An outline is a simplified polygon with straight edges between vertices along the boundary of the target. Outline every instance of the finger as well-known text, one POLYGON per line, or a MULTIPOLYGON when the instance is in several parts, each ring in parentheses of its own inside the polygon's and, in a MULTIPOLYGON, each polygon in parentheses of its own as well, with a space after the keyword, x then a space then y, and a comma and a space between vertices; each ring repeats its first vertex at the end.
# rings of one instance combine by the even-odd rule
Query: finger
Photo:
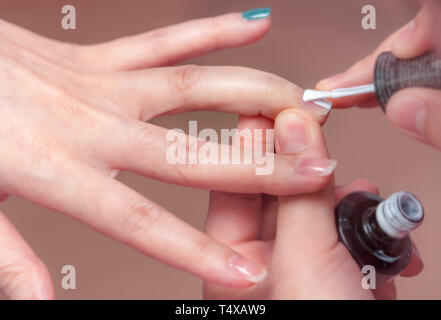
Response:
POLYGON ((223 66, 213 67, 186 65, 186 66, 159 68, 108 75, 95 75, 89 80, 104 94, 109 97, 122 109, 144 121, 160 115, 196 110, 213 110, 233 113, 241 115, 252 116, 262 115, 268 118, 273 118, 281 111, 291 107, 300 108, 314 114, 319 121, 323 122, 328 110, 310 102, 305 103, 302 98, 303 90, 289 81, 269 73, 248 68, 223 66))
POLYGON ((386 111, 387 117, 391 124, 418 140, 430 145, 441 150, 441 135, 439 129, 441 125, 441 91, 432 89, 414 88, 399 91, 392 96, 387 105, 386 111))
MULTIPOLYGON (((329 77, 318 82, 316 85, 317 90, 322 90, 329 91, 338 88, 342 88, 361 85, 368 84, 373 82, 373 73, 376 60, 379 54, 385 51, 390 51, 393 42, 394 42, 398 35, 404 27, 390 35, 386 40, 384 40, 374 52, 352 65, 352 66, 342 73, 329 77)), ((376 98, 373 94, 365 94, 356 96, 334 99, 330 99, 333 103, 333 108, 346 108, 355 106, 366 107, 378 106, 379 105, 376 98)))
MULTIPOLYGON (((206 225, 207 234, 219 241, 228 245, 233 245, 241 243, 253 241, 258 239, 261 226, 261 205, 262 199, 260 194, 242 194, 218 192, 211 191, 210 196, 210 202, 206 225)), ((273 129, 273 121, 258 115, 257 117, 240 117, 238 123, 238 130, 245 128, 252 129, 273 129)), ((235 139, 235 144, 240 146, 241 142, 239 139, 235 139)), ((255 139, 254 136, 249 138, 255 139)))
POLYGON ((0 293, 8 299, 54 299, 54 292, 49 272, 45 266, 32 250, 14 227, 0 211, 0 293))
POLYGON ((274 240, 275 238, 277 227, 278 198, 275 196, 263 194, 262 199, 261 211, 262 213, 260 234, 259 239, 266 241, 274 240))
POLYGON ((400 32, 395 40, 391 45, 391 49, 394 55, 400 58, 405 59, 413 58, 433 49, 440 49, 437 32, 441 28, 441 23, 438 16, 441 8, 439 1, 426 1, 414 20, 407 24, 400 32))
MULTIPOLYGON (((335 234, 333 218, 328 212, 329 207, 333 208, 333 199, 328 186, 331 182, 330 178, 327 184, 325 184, 319 194, 327 194, 318 199, 317 195, 311 193, 296 197, 290 196, 279 197, 279 213, 277 219, 277 228, 276 243, 282 246, 298 241, 299 245, 310 239, 315 243, 324 237, 335 234), (317 207, 317 212, 313 212, 307 207, 317 207)), ((296 151, 296 153, 306 157, 316 157, 327 158, 328 154, 326 146, 320 126, 317 122, 306 114, 296 110, 287 110, 278 115, 275 121, 276 151, 283 153, 296 151), (308 148, 299 148, 299 141, 310 140, 308 148)), ((284 252, 291 252, 291 249, 284 252)))
POLYGON ((60 42, 44 37, 4 20, 0 19, 0 39, 16 48, 27 51, 27 56, 39 56, 39 57, 49 61, 56 61, 57 64, 72 68, 76 68, 75 62, 76 56, 77 46, 73 44, 60 42))
POLYGON ((374 295, 377 300, 395 300, 397 297, 397 292, 396 288, 395 281, 391 281, 378 288, 374 290, 373 291, 374 295))
POLYGON ((0 202, 2 202, 6 200, 7 198, 8 200, 9 194, 5 193, 1 191, 0 192, 0 202))
POLYGON ((233 13, 211 18, 206 18, 183 23, 134 36, 119 39, 106 43, 86 47, 83 51, 83 59, 89 65, 99 70, 131 70, 149 67, 170 65, 214 51, 248 44, 256 41, 263 37, 268 30, 271 22, 270 18, 251 21, 245 20, 240 13, 233 13))
POLYGON ((261 266, 246 259, 233 250, 215 241, 200 231, 182 221, 161 207, 119 182, 92 169, 83 165, 65 161, 69 166, 61 164, 53 164, 45 169, 45 179, 27 177, 28 184, 14 191, 19 195, 42 205, 67 214, 83 222, 98 231, 166 264, 191 273, 206 280, 222 284, 226 286, 244 287, 252 285, 264 270, 261 266))
MULTIPOLYGON (((265 130, 267 145, 261 145, 260 140, 256 139, 243 148, 228 145, 230 137, 236 131, 222 130, 220 139, 217 132, 207 129, 198 133, 196 125, 190 124, 191 137, 175 130, 169 130, 149 124, 133 121, 128 124, 126 129, 116 135, 112 141, 106 139, 107 157, 106 162, 115 169, 123 169, 133 171, 149 177, 171 183, 199 188, 228 192, 245 193, 294 194, 309 192, 321 189, 329 180, 335 166, 335 162, 325 159, 298 158, 292 155, 278 155, 273 153, 274 145, 272 132, 265 130), (261 149, 267 149, 265 154, 261 149), (194 135, 199 135, 199 139, 194 135)), ((245 141, 252 141, 252 134, 263 136, 263 131, 254 132, 248 129, 237 132, 238 136, 245 137, 245 141)))
POLYGON ((365 191, 378 195, 379 191, 375 184, 374 184, 367 180, 361 179, 359 179, 346 186, 339 186, 335 188, 335 203, 337 203, 344 197, 350 193, 358 191, 365 191))
POLYGON ((413 277, 421 273, 424 267, 424 264, 419 251, 414 242, 412 242, 412 256, 408 266, 406 268, 400 275, 404 277, 413 277))
MULTIPOLYGON (((360 270, 344 246, 339 245, 337 234, 335 228, 333 211, 334 203, 334 198, 332 181, 329 181, 327 186, 323 190, 313 193, 294 196, 287 196, 279 197, 279 210, 277 218, 277 231, 270 268, 270 274, 276 274, 287 280, 278 285, 274 292, 274 296, 282 296, 288 292, 301 298, 305 299, 313 297, 321 299, 329 298, 326 292, 332 292, 332 297, 347 298, 369 298, 369 293, 360 291, 359 286, 353 286, 353 283, 360 283, 361 279, 360 270), (320 293, 317 297, 317 288, 321 288, 320 293), (331 272, 334 277, 328 277, 331 272)), ((297 112, 296 116, 302 116, 300 111, 290 110, 282 112, 276 119, 275 126, 277 140, 282 137, 286 139, 285 144, 296 146, 301 139, 301 135, 293 130, 299 126, 297 121, 292 118, 292 113, 297 112)), ((303 114, 305 126, 309 127, 311 146, 301 152, 305 156, 328 157, 326 146, 319 124, 307 114, 303 114)), ((279 148, 284 151, 283 142, 278 141, 279 148)))

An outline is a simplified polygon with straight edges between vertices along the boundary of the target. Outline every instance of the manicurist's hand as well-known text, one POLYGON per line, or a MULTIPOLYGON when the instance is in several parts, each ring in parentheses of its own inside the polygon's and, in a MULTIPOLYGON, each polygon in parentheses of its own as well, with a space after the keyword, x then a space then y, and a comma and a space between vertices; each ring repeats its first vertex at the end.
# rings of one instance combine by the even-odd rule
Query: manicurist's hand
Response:
MULTIPOLYGON (((391 51, 396 57, 405 59, 415 57, 432 50, 441 58, 441 37, 439 33, 441 29, 441 2, 436 0, 426 0, 416 18, 387 38, 373 53, 356 63, 343 73, 320 81, 317 85, 318 90, 330 90, 340 87, 346 87, 372 83, 374 66, 377 56, 384 51, 391 51)), ((386 108, 387 117, 392 124, 412 137, 441 150, 441 104, 441 90, 418 88, 410 88, 398 92, 391 97, 386 108)), ((365 107, 378 106, 376 98, 370 95, 343 98, 335 101, 334 106, 340 108, 355 106, 365 107)))
MULTIPOLYGON (((188 271, 204 279, 227 286, 244 287, 252 285, 265 269, 258 262, 249 260, 230 247, 223 245, 182 221, 166 210, 113 178, 119 170, 126 170, 174 184, 232 192, 288 194, 317 191, 327 183, 334 164, 327 160, 300 161, 292 155, 276 155, 273 174, 256 176, 256 164, 224 164, 220 165, 170 164, 166 162, 166 129, 145 122, 159 115, 204 109, 217 110, 251 116, 262 114, 270 119, 283 109, 295 107, 308 109, 320 121, 325 118, 321 109, 301 102, 302 90, 286 80, 264 72, 237 67, 166 66, 216 50, 248 44, 261 38, 270 26, 269 12, 262 12, 243 16, 237 13, 193 21, 98 45, 80 46, 58 42, 41 37, 4 21, 0 21, 0 194, 3 201, 10 193, 19 196, 77 219, 104 234, 174 267, 188 271)), ((48 271, 5 217, 0 212, 0 290, 7 298, 54 298, 53 289, 48 271)))
MULTIPOLYGON (((334 210, 335 204, 348 193, 361 190, 378 193, 376 187, 367 181, 359 180, 348 186, 335 188, 332 181, 322 191, 300 195, 276 197, 264 194, 256 195, 212 192, 206 229, 209 235, 236 250, 251 260, 267 266, 267 274, 260 277, 257 284, 249 288, 233 289, 208 282, 204 283, 204 297, 210 299, 370 299, 375 298, 386 299, 395 298, 395 286, 392 282, 373 291, 363 289, 362 284, 363 275, 347 249, 338 239, 335 223, 334 210)), ((278 153, 308 157, 328 158, 328 154, 319 125, 316 120, 305 113, 297 110, 287 110, 278 115, 275 121, 276 149, 278 153)), ((272 128, 272 120, 259 117, 242 117, 239 121, 238 128, 272 128)), ((422 263, 415 249, 411 261, 402 276, 414 276, 422 270, 422 263)))

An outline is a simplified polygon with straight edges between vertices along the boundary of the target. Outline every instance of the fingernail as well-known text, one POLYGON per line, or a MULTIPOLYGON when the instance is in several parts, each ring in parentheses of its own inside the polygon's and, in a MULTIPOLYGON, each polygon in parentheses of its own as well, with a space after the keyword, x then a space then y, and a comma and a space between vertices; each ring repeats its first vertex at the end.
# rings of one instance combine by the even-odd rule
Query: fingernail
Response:
POLYGON ((310 101, 306 102, 302 101, 302 107, 309 112, 315 115, 321 116, 326 115, 330 112, 332 105, 332 103, 329 103, 327 107, 321 106, 320 104, 310 101))
POLYGON ((401 94, 391 99, 387 105, 386 110, 387 116, 394 125, 406 132, 419 138, 423 138, 424 134, 424 128, 426 116, 426 107, 423 101, 414 96, 407 94, 401 94))
POLYGON ((264 19, 269 17, 271 13, 271 8, 267 7, 268 8, 259 8, 246 11, 242 13, 242 17, 246 20, 257 20, 264 19))
POLYGON ((397 38, 392 44, 392 50, 394 50, 394 47, 397 45, 401 45, 410 41, 414 32, 415 28, 415 21, 413 20, 407 24, 400 32, 397 37, 397 38))
POLYGON ((238 254, 237 254, 229 259, 228 265, 237 275, 251 282, 256 283, 260 282, 266 278, 267 272, 265 268, 249 260, 238 254))
POLYGON ((281 154, 293 154, 304 151, 310 147, 311 143, 310 133, 308 132, 307 127, 308 120, 294 113, 289 113, 280 117, 278 120, 276 136, 276 151, 281 154))
POLYGON ((327 176, 333 173, 337 164, 337 161, 331 159, 323 158, 302 158, 297 160, 296 167, 296 172, 308 176, 314 177, 327 176))

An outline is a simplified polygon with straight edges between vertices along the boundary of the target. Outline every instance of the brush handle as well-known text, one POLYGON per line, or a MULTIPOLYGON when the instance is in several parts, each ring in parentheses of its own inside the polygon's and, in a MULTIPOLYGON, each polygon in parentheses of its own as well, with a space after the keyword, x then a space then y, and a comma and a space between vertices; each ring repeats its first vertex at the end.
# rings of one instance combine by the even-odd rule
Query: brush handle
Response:
POLYGON ((378 56, 375 67, 374 74, 374 82, 376 94, 381 106, 384 112, 388 101, 393 94, 401 89, 413 87, 423 87, 437 89, 441 89, 441 61, 432 51, 415 58, 409 59, 399 59, 393 56, 391 52, 383 52, 378 56))

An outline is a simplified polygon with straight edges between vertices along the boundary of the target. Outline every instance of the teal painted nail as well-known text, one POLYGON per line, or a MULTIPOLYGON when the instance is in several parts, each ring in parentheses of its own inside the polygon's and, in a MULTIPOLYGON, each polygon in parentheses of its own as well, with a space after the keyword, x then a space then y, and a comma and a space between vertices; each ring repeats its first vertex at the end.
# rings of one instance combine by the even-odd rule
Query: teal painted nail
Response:
POLYGON ((242 17, 246 20, 257 20, 264 19, 269 17, 271 13, 271 8, 267 7, 268 8, 259 8, 246 11, 242 13, 242 17))

